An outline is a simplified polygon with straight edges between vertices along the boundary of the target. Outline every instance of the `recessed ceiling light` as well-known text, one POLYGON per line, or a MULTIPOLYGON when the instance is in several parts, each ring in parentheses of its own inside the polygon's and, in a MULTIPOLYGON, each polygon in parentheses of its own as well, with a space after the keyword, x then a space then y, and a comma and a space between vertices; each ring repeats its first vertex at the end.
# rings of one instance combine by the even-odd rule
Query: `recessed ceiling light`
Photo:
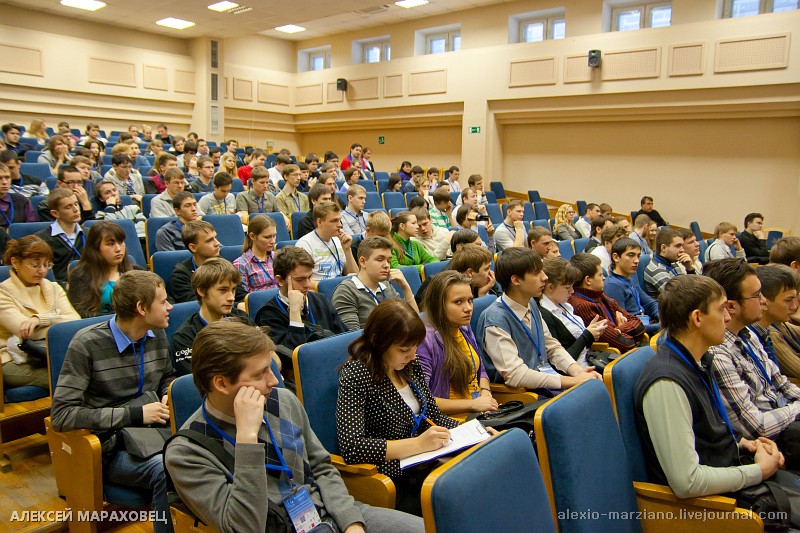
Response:
POLYGON ((401 0, 395 2, 395 5, 405 8, 410 8, 417 7, 428 4, 428 0, 401 0))
POLYGON ((180 30, 195 26, 194 22, 184 20, 171 17, 167 17, 169 18, 161 19, 155 23, 162 26, 180 30))
POLYGON ((275 28, 275 30, 290 34, 295 33, 301 32, 306 30, 306 28, 296 25, 291 24, 287 25, 281 26, 275 28))
POLYGON ((107 4, 101 1, 93 0, 61 0, 61 4, 65 6, 86 10, 91 11, 95 11, 102 8, 106 6, 107 4))
POLYGON ((238 4, 226 0, 208 6, 207 5, 208 9, 219 12, 223 12, 233 8, 238 7, 238 4))

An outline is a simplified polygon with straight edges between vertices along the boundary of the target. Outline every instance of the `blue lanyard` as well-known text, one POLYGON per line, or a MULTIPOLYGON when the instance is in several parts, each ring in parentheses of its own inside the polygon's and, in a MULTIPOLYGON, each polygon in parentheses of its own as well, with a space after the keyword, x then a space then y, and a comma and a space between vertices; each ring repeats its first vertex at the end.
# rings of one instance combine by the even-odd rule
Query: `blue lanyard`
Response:
POLYGON ((296 206, 298 212, 301 211, 301 204, 300 200, 299 193, 295 192, 297 196, 293 197, 292 195, 287 195, 291 198, 292 198, 296 206))
POLYGON ((129 195, 133 195, 135 191, 133 185, 132 178, 129 177, 126 183, 125 181, 124 184, 129 195))
POLYGON ((409 237, 408 245, 407 247, 400 237, 398 239, 402 247, 406 254, 410 257, 412 264, 415 264, 415 258, 413 252, 413 246, 409 237))
POLYGON ((413 382, 409 381, 408 384, 412 390, 419 399, 421 404, 421 408, 418 415, 414 415, 412 410, 412 415, 414 420, 414 424, 411 432, 411 436, 413 436, 419 428, 422 422, 426 420, 427 416, 427 405, 425 399, 413 382))
MULTIPOLYGON (((289 314, 287 310, 281 301, 280 302, 279 294, 276 294, 276 300, 277 304, 282 311, 288 315, 289 314)), ((309 303, 307 306, 304 306, 304 310, 306 307, 309 315, 310 321, 312 325, 316 325, 310 305, 309 303)))
MULTIPOLYGON (((538 342, 534 338, 531 329, 527 327, 524 323, 502 299, 499 299, 501 303, 522 327, 529 339, 533 344, 536 351, 537 358, 541 361, 542 357, 538 342)), ((529 308, 531 315, 531 322, 536 328, 536 338, 539 339, 541 335, 540 326, 532 309, 529 308)))
POLYGON ((612 271, 611 275, 621 280, 631 291, 636 301, 639 310, 639 314, 644 314, 644 310, 642 307, 640 299, 638 292, 636 288, 630 280, 612 271))
POLYGON ((603 301, 597 301, 581 293, 575 292, 574 295, 581 298, 601 306, 605 315, 613 325, 616 325, 616 321, 614 319, 611 315, 610 311, 606 305, 603 301))
POLYGON ((773 381, 771 377, 768 373, 753 349, 748 340, 740 336, 739 338, 744 346, 746 352, 750 358, 757 367, 763 378, 768 382, 771 387, 773 386, 773 381))
MULTIPOLYGON (((60 235, 62 239, 78 258, 81 258, 81 254, 79 250, 75 247, 71 240, 63 233, 58 235, 60 235)), ((82 239, 82 247, 85 246, 85 236, 81 231, 80 235, 82 239)), ((77 236, 76 239, 77 241, 77 236)))
POLYGON ((268 279, 269 283, 269 285, 274 285, 276 284, 274 278, 270 275, 268 271, 263 264, 266 263, 261 261, 257 258, 255 258, 257 263, 260 267, 265 275, 268 279))
POLYGON ((767 331, 763 339, 761 337, 752 326, 747 326, 748 330, 759 339, 768 357, 779 367, 780 367, 777 357, 774 351, 774 347, 767 331))
POLYGON ((475 357, 473 357, 473 348, 471 344, 463 331, 459 327, 459 331, 463 338, 468 348, 468 355, 471 363, 472 363, 475 375, 474 379, 478 389, 480 386, 480 381, 478 372, 478 368, 475 362, 475 357))
POLYGON ((196 271, 197 269, 197 267, 193 257, 191 257, 192 272, 196 271))
POLYGON ((144 375, 145 357, 144 353, 145 345, 145 339, 140 340, 140 356, 138 359, 136 356, 136 343, 132 342, 131 344, 133 348, 133 353, 137 363, 138 369, 138 388, 137 397, 142 395, 143 391, 144 379, 144 375))
POLYGON ((9 227, 13 222, 15 214, 15 211, 13 203, 13 199, 10 193, 7 194, 8 198, 10 207, 10 217, 6 215, 7 214, 0 209, 0 214, 2 214, 6 221, 9 227))
MULTIPOLYGON (((266 427, 267 427, 271 443, 277 454, 280 466, 265 463, 265 469, 285 472, 290 482, 293 489, 296 487, 292 471, 288 466, 284 459, 281 451, 277 444, 272 431, 264 415, 263 420, 266 427)), ((205 405, 207 396, 205 396, 201 405, 202 409, 202 414, 207 424, 230 444, 235 447, 236 441, 227 434, 208 417, 205 405)))
POLYGON ((355 220, 358 224, 360 230, 365 231, 366 229, 366 224, 363 218, 363 213, 356 215, 354 215, 347 210, 345 209, 343 213, 349 216, 355 220))
POLYGON ((718 387, 712 375, 708 377, 711 378, 708 380, 692 361, 668 339, 663 343, 672 350, 688 365, 694 370, 704 385, 711 397, 714 405, 718 413, 727 427, 732 437, 736 440, 735 435, 720 395, 718 387), (711 385, 707 382, 710 381, 711 385))
POLYGON ((382 303, 381 302, 386 300, 386 297, 383 289, 380 285, 380 282, 378 285, 378 290, 380 291, 382 299, 380 300, 378 299, 377 294, 372 291, 365 285, 364 286, 365 289, 376 302, 378 304, 382 303))
MULTIPOLYGON (((199 312, 198 313, 197 315, 198 319, 204 327, 208 325, 207 321, 201 316, 199 312)), ((222 317, 223 319, 228 318, 229 315, 222 315, 222 317)))
POLYGON ((317 237, 323 244, 330 253, 332 257, 335 257, 336 264, 338 269, 338 273, 334 277, 341 275, 343 271, 343 267, 341 261, 335 241, 333 241, 333 250, 328 245, 318 234, 317 230, 314 230, 314 233, 317 237))
POLYGON ((259 208, 259 213, 265 213, 265 209, 264 205, 265 201, 265 195, 263 195, 259 198, 256 198, 256 202, 259 208))
POLYGON ((507 223, 503 222, 503 224, 508 230, 514 239, 516 239, 516 234, 515 230, 510 227, 507 223))
POLYGON ((673 276, 677 276, 679 274, 678 273, 674 267, 670 264, 666 262, 657 255, 654 255, 652 260, 664 266, 667 270, 673 274, 673 276))
POLYGON ((565 317, 571 322, 580 328, 582 331, 586 329, 586 326, 582 322, 577 320, 578 319, 573 318, 573 314, 568 311, 563 305, 559 304, 559 306, 562 310, 565 317))

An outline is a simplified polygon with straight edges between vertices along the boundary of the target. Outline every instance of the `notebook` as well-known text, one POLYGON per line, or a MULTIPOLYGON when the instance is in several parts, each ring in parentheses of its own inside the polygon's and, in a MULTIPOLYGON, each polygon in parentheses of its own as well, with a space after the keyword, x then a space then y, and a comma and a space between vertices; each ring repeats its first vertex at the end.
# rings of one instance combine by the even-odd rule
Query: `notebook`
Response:
POLYGON ((484 427, 476 418, 460 425, 453 429, 450 429, 451 440, 446 446, 434 451, 426 452, 405 458, 400 460, 400 468, 404 469, 460 450, 474 445, 487 440, 490 436, 484 427))

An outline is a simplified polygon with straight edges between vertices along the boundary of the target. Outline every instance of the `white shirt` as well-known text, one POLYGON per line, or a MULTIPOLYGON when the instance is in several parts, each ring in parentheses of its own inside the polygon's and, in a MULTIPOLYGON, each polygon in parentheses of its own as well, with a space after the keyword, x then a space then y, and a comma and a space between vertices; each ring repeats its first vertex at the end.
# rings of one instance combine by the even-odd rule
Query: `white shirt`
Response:
POLYGON ((277 188, 279 188, 279 182, 282 178, 282 173, 276 167, 272 167, 268 169, 270 182, 277 188))
POLYGON ((578 221, 574 223, 574 228, 581 234, 584 239, 590 236, 591 228, 591 223, 584 217, 580 217, 578 221))
MULTIPOLYGON (((565 325, 570 332, 576 339, 582 335, 585 328, 582 318, 575 315, 573 306, 567 302, 561 305, 555 303, 543 294, 539 303, 541 308, 545 309, 551 312, 561 323, 565 325)), ((585 348, 581 353, 578 362, 581 366, 586 366, 585 356, 589 348, 585 348)))
POLYGON ((398 390, 399 394, 412 411, 414 415, 418 415, 420 411, 420 405, 418 400, 416 396, 409 385, 407 385, 403 388, 398 390))
POLYGON ((309 252, 315 263, 311 279, 317 281, 342 276, 346 265, 346 257, 341 242, 338 237, 334 237, 328 242, 323 241, 315 230, 301 237, 295 245, 309 252))
POLYGON ((612 260, 610 255, 608 251, 605 246, 601 244, 593 249, 590 253, 600 259, 602 267, 605 269, 606 273, 610 273, 611 269, 612 260))

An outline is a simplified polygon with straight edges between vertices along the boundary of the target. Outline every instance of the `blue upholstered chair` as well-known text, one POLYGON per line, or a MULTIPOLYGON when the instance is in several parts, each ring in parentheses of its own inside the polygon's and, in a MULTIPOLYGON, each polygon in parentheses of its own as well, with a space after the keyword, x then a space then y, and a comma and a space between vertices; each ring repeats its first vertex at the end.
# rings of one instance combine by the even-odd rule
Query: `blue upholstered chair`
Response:
POLYGON ((496 181, 492 181, 494 182, 490 182, 490 189, 495 195, 497 200, 503 200, 507 199, 507 198, 502 182, 496 181))
POLYGON ((8 236, 9 240, 15 239, 19 239, 26 236, 34 234, 52 225, 53 222, 24 222, 22 223, 12 223, 8 228, 8 236))
POLYGON ((398 268, 403 274, 406 280, 411 288, 413 293, 416 294, 421 286, 422 282, 418 268, 415 266, 402 266, 398 268))
POLYGON ((167 294, 171 296, 171 285, 170 280, 172 272, 178 263, 191 257, 191 253, 187 250, 180 250, 176 251, 155 252, 151 258, 152 271, 160 276, 164 281, 167 294))
POLYGON ((446 269, 449 264, 449 261, 440 261, 438 262, 425 264, 423 268, 423 279, 428 279, 432 277, 446 269))
POLYGON ((503 222, 504 218, 504 214, 501 210, 500 205, 490 203, 486 205, 487 213, 493 225, 497 226, 503 222))
POLYGON ((583 200, 578 200, 577 199, 576 204, 578 215, 582 217, 586 214, 587 208, 587 202, 583 200))
POLYGON ((535 213, 534 219, 550 219, 550 213, 548 208, 546 202, 541 201, 537 201, 532 203, 535 213))
POLYGON ((278 288, 269 289, 251 292, 245 296, 245 309, 251 319, 255 320, 255 318, 259 311, 268 301, 276 296, 278 292, 278 288))
POLYGON ((378 192, 367 189, 367 195, 365 205, 365 209, 383 209, 384 207, 379 193, 378 192))
POLYGON ((539 191, 537 190, 529 190, 528 193, 528 197, 530 202, 532 203, 541 201, 541 197, 539 191))
POLYGON ((563 259, 570 260, 575 254, 573 246, 573 241, 565 240, 561 240, 563 241, 558 241, 558 245, 559 251, 563 259))
POLYGON ((573 241, 574 251, 575 249, 575 254, 582 253, 585 249, 589 242, 589 238, 578 238, 573 241))
POLYGON ((421 500, 426 533, 460 533, 470 531, 497 531, 512 532, 531 531, 556 533, 556 527, 550 512, 550 506, 538 462, 528 436, 521 429, 511 429, 464 452, 432 472, 424 481, 421 500))
MULTIPOLYGON (((125 233, 126 252, 132 259, 134 263, 142 267, 147 267, 147 263, 142 250, 135 224, 132 220, 126 219, 116 219, 110 221, 120 226, 125 233)), ((90 228, 100 220, 89 220, 83 223, 83 230, 88 233, 90 228)))
MULTIPOLYGON (((296 211, 291 213, 291 236, 299 236, 299 222, 307 215, 308 211, 296 211)), ((284 240, 290 240, 290 238, 285 238, 284 240)), ((277 237, 276 240, 277 243, 277 237)))
POLYGON ((194 313, 198 312, 200 308, 199 302, 195 300, 196 301, 183 302, 177 303, 173 305, 173 309, 169 313, 169 323, 167 328, 165 328, 165 332, 169 346, 169 352, 171 356, 173 353, 173 347, 172 342, 174 334, 187 319, 194 313))
POLYGON ((178 218, 176 217, 155 217, 145 220, 145 237, 148 260, 156 251, 156 238, 158 230, 164 225, 178 218))
POLYGON ((644 289, 645 285, 644 276, 645 270, 652 259, 649 254, 642 254, 638 265, 636 274, 638 283, 640 287, 644 289))
MULTIPOLYGON (((203 216, 203 220, 212 224, 217 233, 217 240, 224 246, 242 246, 244 242, 244 232, 242 226, 241 220, 238 215, 229 214, 223 215, 217 215, 207 214, 203 216)), ((283 221, 283 226, 285 230, 285 221, 283 221)))
POLYGON ((405 210, 407 207, 404 196, 401 192, 383 192, 383 204, 385 209, 396 209, 405 210))
POLYGON ((277 241, 275 248, 278 250, 288 246, 295 246, 297 242, 297 240, 287 240, 283 241, 277 241))
POLYGON ((339 276, 333 278, 322 280, 317 284, 316 291, 319 293, 323 294, 330 300, 332 299, 333 293, 336 287, 343 281, 352 276, 339 276))

